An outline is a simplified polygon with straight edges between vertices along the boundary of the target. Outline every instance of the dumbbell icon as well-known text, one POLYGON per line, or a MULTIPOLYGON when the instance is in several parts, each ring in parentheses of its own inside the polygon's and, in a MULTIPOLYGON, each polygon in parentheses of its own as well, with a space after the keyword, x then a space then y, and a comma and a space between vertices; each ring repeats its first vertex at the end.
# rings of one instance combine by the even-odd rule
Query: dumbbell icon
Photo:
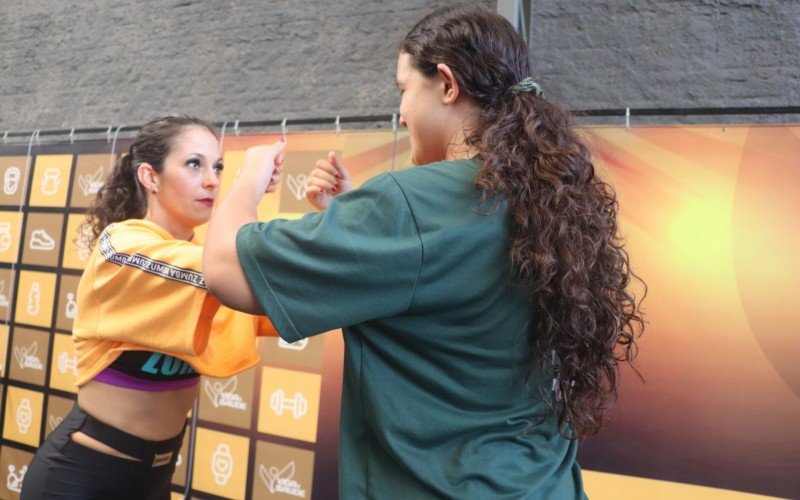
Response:
POLYGON ((77 369, 77 356, 73 357, 68 355, 66 351, 59 354, 57 365, 59 370, 62 374, 66 374, 68 370, 72 370, 73 374, 76 375, 78 374, 77 369))
POLYGON ((299 392, 295 392, 293 399, 287 398, 283 389, 279 389, 271 394, 270 401, 270 406, 277 416, 282 415, 284 411, 291 411, 294 418, 299 419, 307 413, 308 409, 308 403, 306 398, 299 392))

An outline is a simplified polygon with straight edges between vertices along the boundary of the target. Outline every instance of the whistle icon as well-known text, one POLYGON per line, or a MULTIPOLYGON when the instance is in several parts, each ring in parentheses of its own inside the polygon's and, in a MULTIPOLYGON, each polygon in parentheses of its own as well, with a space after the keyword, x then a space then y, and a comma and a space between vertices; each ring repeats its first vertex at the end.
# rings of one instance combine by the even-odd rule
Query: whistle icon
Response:
POLYGON ((4 176, 3 190, 4 194, 9 195, 15 194, 19 186, 19 182, 21 177, 21 172, 19 168, 14 165, 5 171, 4 176))

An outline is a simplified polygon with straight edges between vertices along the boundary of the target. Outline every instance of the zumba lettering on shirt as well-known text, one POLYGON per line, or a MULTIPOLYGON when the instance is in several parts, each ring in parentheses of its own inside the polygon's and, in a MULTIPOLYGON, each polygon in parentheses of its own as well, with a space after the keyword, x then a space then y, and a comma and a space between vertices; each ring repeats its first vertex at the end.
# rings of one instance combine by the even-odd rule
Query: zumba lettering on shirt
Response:
POLYGON ((99 240, 99 248, 106 261, 122 266, 128 266, 140 269, 143 271, 169 279, 204 289, 206 288, 204 276, 199 272, 178 267, 155 260, 137 253, 131 255, 118 252, 114 249, 111 243, 110 238, 107 232, 103 232, 99 240))
POLYGON ((169 376, 185 375, 189 374, 194 375, 198 373, 192 366, 185 362, 171 356, 156 352, 153 352, 140 368, 141 372, 147 373, 153 375, 171 377, 169 376))

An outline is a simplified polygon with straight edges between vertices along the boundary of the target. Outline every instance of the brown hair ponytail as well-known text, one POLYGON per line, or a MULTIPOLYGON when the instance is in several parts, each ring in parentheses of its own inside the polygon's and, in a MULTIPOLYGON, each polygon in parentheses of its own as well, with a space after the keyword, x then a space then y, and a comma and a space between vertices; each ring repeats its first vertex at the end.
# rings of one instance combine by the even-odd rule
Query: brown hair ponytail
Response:
POLYGON ((411 56, 412 64, 426 76, 434 75, 439 62, 450 66, 462 92, 477 103, 482 112, 465 140, 478 151, 483 163, 476 182, 485 199, 502 200, 507 204, 511 227, 510 258, 520 284, 527 293, 536 321, 530 328, 528 340, 531 356, 530 373, 554 373, 554 391, 543 387, 542 396, 551 411, 557 412, 563 434, 575 439, 593 435, 602 427, 604 413, 617 397, 619 363, 632 361, 636 353, 635 333, 644 326, 636 299, 627 289, 633 276, 628 257, 618 233, 616 196, 612 188, 597 177, 588 149, 571 127, 567 112, 534 93, 510 93, 509 88, 531 75, 526 46, 510 24, 499 15, 482 7, 460 4, 439 9, 422 19, 408 34, 399 49, 411 56))
POLYGON ((108 178, 88 210, 86 222, 89 226, 90 241, 86 242, 90 247, 106 226, 112 223, 134 218, 143 218, 147 208, 147 202, 137 177, 137 173, 132 164, 132 156, 130 152, 125 154, 118 160, 108 178))

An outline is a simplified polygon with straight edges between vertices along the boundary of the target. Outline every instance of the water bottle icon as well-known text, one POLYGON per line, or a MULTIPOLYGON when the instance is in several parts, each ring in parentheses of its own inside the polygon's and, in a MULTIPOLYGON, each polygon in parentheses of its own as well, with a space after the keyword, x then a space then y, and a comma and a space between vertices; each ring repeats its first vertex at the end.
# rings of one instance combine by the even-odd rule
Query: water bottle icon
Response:
POLYGON ((27 313, 31 316, 38 316, 39 312, 40 312, 41 294, 40 286, 38 282, 34 282, 31 286, 28 296, 27 313))

